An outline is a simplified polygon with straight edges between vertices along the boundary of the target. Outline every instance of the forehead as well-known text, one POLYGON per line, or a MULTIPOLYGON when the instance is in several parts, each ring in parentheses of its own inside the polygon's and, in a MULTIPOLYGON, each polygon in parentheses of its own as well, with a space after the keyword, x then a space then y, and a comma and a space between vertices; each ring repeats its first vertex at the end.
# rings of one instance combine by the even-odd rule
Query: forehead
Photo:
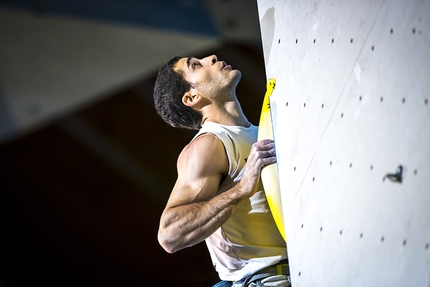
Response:
POLYGON ((188 70, 189 66, 189 63, 192 58, 193 57, 185 57, 180 59, 179 59, 177 63, 174 66, 174 70, 176 71, 180 71, 184 73, 188 70))

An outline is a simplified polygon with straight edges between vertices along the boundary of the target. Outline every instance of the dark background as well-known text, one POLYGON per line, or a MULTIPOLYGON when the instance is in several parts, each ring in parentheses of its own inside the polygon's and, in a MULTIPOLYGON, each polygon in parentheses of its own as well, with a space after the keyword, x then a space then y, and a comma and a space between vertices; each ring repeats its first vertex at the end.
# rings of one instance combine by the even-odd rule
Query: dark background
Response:
MULTIPOLYGON (((176 178, 176 159, 181 150, 196 132, 170 128, 157 115, 152 103, 147 100, 151 97, 157 70, 154 74, 84 109, 74 111, 31 133, 0 145, 0 227, 0 286, 31 286, 38 284, 45 286, 210 286, 219 280, 211 262, 204 243, 173 254, 167 254, 157 243, 157 232, 159 219, 169 194, 157 194, 157 182, 172 188, 176 178), (123 163, 110 159, 111 150, 127 155, 135 165, 147 167, 157 180, 146 184, 147 179, 139 178, 139 174, 131 175, 123 163)), ((249 120, 257 126, 266 83, 261 45, 237 43, 230 41, 217 50, 210 51, 194 56, 201 57, 212 54, 241 70, 243 75, 237 93, 249 120)))

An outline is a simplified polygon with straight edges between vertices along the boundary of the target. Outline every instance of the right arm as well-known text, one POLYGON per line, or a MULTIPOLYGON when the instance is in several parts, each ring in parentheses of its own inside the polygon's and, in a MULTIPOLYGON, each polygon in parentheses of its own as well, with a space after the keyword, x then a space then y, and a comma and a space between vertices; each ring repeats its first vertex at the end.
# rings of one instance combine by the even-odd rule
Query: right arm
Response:
POLYGON ((228 171, 228 162, 222 142, 215 136, 211 134, 205 134, 200 136, 184 148, 178 160, 178 178, 165 209, 161 217, 158 238, 161 245, 169 253, 194 245, 204 240, 220 227, 242 204, 246 200, 257 191, 261 168, 276 161, 275 151, 273 141, 264 140, 254 144, 249 155, 243 176, 237 185, 217 196, 217 191, 222 178, 228 171))

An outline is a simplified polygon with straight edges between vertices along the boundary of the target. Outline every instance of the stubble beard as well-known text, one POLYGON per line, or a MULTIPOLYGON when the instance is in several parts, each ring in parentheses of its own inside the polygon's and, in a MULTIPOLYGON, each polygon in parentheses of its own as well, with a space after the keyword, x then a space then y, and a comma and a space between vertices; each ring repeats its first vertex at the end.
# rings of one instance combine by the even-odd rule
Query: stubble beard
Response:
POLYGON ((218 80, 214 80, 208 83, 201 84, 197 84, 196 87, 204 96, 213 101, 222 102, 231 101, 235 95, 235 90, 241 78, 241 72, 235 69, 235 74, 230 77, 224 77, 218 80))
POLYGON ((228 101, 232 100, 232 97, 236 98, 236 92, 235 94, 236 88, 241 78, 241 73, 238 69, 234 71, 236 72, 234 76, 230 78, 226 78, 224 82, 216 89, 214 89, 214 93, 218 93, 213 95, 214 97, 223 101, 228 101))

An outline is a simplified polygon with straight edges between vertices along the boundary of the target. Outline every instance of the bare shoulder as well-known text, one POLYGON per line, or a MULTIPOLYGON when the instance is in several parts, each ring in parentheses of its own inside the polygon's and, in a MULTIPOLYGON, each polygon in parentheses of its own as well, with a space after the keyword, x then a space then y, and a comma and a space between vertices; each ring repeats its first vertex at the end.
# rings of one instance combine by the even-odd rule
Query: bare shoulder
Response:
POLYGON ((223 177, 228 171, 228 162, 223 145, 220 139, 214 135, 209 133, 202 135, 195 139, 184 148, 179 157, 177 165, 178 177, 168 202, 167 207, 169 208, 196 202, 208 200, 216 195, 220 183, 223 177))
POLYGON ((210 133, 206 133, 201 135, 184 147, 178 159, 178 169, 183 168, 192 164, 194 170, 202 172, 217 173, 224 175, 228 172, 228 162, 223 143, 218 137, 210 133))

